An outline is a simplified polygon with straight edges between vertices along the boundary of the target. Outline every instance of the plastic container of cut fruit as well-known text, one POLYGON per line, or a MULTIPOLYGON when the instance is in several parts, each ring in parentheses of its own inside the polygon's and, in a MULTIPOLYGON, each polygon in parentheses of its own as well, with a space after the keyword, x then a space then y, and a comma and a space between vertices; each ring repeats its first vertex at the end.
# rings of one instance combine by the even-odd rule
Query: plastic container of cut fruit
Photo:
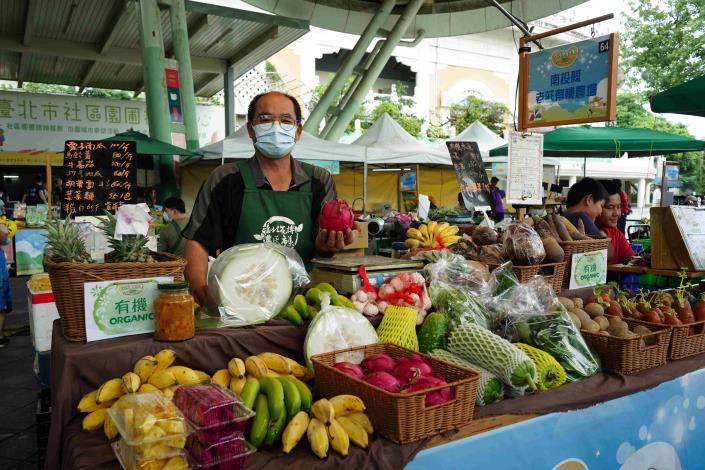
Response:
POLYGON ((203 443, 214 444, 235 437, 243 435, 248 420, 254 416, 254 412, 245 406, 237 396, 230 391, 212 383, 188 385, 180 386, 175 392, 173 403, 179 408, 194 431, 194 436, 203 443))
POLYGON ((207 444, 200 441, 193 434, 188 440, 187 447, 192 469, 207 469, 211 470, 220 469, 242 469, 246 467, 250 455, 256 452, 256 448, 249 444, 245 439, 243 435, 233 437, 214 444, 207 444))
POLYGON ((187 452, 182 448, 177 448, 166 446, 158 443, 139 446, 132 446, 128 444, 122 439, 111 444, 120 464, 124 470, 145 470, 149 469, 176 470, 186 470, 190 468, 190 458, 187 452))
POLYGON ((177 448, 184 448, 187 436, 193 431, 181 412, 173 403, 160 393, 156 392, 123 395, 108 411, 109 416, 115 424, 123 440, 130 446, 145 446, 151 444, 159 444, 177 448))

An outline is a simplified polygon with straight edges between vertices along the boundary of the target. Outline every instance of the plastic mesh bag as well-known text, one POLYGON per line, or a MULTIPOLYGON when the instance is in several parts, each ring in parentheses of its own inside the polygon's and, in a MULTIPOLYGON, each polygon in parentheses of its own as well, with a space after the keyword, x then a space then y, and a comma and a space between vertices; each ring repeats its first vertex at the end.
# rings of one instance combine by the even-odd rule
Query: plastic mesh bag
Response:
POLYGON ((270 243, 236 245, 223 252, 211 265, 208 277, 208 286, 211 297, 217 304, 222 324, 226 326, 245 326, 265 322, 278 314, 287 303, 293 292, 309 283, 309 279, 302 260, 293 249, 270 243))
POLYGON ((419 350, 418 339, 416 333, 416 321, 417 311, 415 308, 394 306, 388 306, 385 311, 382 321, 378 327, 377 332, 380 342, 386 342, 417 351, 419 350))

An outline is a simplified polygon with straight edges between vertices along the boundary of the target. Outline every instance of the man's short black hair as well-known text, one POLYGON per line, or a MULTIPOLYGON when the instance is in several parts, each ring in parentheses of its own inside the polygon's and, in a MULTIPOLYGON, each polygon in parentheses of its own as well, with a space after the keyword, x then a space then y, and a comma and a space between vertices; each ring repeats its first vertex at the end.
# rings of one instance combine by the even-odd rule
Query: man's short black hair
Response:
POLYGON ((610 181, 602 181, 601 183, 608 194, 610 196, 621 193, 621 189, 619 185, 615 184, 617 180, 614 180, 610 181))
POLYGON ((172 209, 177 211, 181 213, 185 213, 186 211, 185 206, 185 202, 181 198, 175 197, 169 197, 164 201, 163 206, 166 209, 172 209))
POLYGON ((255 96, 248 105, 247 120, 248 122, 252 122, 254 120, 256 109, 256 105, 260 98, 268 94, 275 93, 286 97, 292 102, 295 112, 295 116, 297 123, 301 123, 302 119, 302 111, 300 105, 296 99, 292 96, 288 94, 282 92, 276 91, 269 91, 271 92, 262 93, 255 96))
POLYGON ((491 183, 495 183, 499 182, 499 178, 495 176, 493 176, 490 181, 491 183))
POLYGON ((592 178, 585 178, 572 186, 569 190, 566 202, 567 207, 571 207, 577 205, 586 196, 591 195, 594 202, 607 201, 609 196, 603 185, 598 181, 592 178))

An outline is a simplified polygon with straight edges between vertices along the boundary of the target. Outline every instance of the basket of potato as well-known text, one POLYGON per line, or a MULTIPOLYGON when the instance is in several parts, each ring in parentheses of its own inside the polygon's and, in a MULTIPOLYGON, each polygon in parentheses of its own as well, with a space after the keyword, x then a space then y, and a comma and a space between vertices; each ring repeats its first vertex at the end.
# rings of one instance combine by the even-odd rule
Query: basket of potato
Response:
POLYGON ((572 299, 560 297, 560 301, 568 311, 573 322, 580 330, 586 342, 593 348, 600 358, 603 369, 622 374, 633 374, 643 370, 659 366, 666 363, 671 334, 671 330, 666 326, 651 325, 648 327, 635 321, 617 316, 606 315, 603 306, 594 302, 584 304, 580 298, 572 299))

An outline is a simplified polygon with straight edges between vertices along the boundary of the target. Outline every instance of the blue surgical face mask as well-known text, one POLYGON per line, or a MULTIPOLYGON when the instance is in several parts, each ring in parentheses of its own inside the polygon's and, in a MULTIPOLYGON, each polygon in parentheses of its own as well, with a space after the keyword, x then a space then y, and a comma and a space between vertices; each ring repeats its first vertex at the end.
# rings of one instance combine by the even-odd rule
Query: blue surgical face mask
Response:
POLYGON ((295 145, 295 137, 297 130, 296 126, 292 129, 288 131, 283 129, 278 121, 274 121, 276 122, 260 124, 253 126, 256 138, 254 145, 265 156, 272 159, 279 159, 289 154, 295 145))
POLYGON ((168 212, 164 211, 163 214, 163 219, 165 223, 169 223, 171 221, 171 217, 170 217, 168 212))

